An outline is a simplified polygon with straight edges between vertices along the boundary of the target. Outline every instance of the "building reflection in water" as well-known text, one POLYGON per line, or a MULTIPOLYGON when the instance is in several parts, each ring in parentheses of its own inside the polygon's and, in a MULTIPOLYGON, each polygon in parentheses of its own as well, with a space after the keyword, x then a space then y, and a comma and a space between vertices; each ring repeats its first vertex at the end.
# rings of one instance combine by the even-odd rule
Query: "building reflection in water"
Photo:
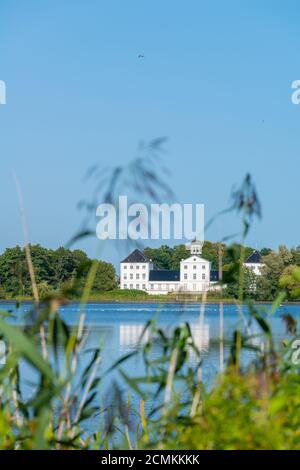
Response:
POLYGON ((119 334, 120 346, 123 347, 134 347, 140 344, 144 344, 148 341, 149 337, 149 329, 145 332, 142 339, 141 338, 142 334, 144 330, 145 326, 144 324, 120 324, 119 334))
MULTIPOLYGON (((149 339, 150 334, 149 330, 146 331, 141 340, 141 337, 145 327, 144 324, 121 324, 119 330, 119 335, 120 347, 128 347, 130 348, 145 344, 149 339)), ((208 352, 209 346, 209 324, 199 325, 201 324, 190 324, 191 331, 194 343, 200 352, 208 352)), ((167 336, 171 334, 170 328, 162 328, 167 336)), ((191 350, 192 357, 194 354, 191 350)))
MULTIPOLYGON (((208 353, 209 347, 209 324, 199 325, 201 324, 190 324, 191 332, 195 345, 201 353, 208 353)), ((191 357, 192 358, 196 358, 196 354, 192 349, 190 353, 191 357)))

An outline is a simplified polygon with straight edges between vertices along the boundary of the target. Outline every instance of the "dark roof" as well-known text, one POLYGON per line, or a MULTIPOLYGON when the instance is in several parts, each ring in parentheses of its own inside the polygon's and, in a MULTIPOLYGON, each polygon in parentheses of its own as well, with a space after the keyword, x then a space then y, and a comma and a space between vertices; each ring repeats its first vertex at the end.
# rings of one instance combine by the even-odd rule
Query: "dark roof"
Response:
POLYGON ((132 253, 123 260, 122 263, 142 263, 149 262, 149 260, 140 249, 135 249, 132 253))
POLYGON ((256 250, 247 258, 246 263, 262 263, 262 257, 260 253, 256 250))
POLYGON ((149 281, 168 281, 172 282, 181 280, 180 279, 180 271, 178 270, 174 271, 166 270, 150 270, 149 275, 149 281))
POLYGON ((217 270, 211 270, 210 273, 210 281, 215 282, 217 282, 219 279, 219 271, 217 270))

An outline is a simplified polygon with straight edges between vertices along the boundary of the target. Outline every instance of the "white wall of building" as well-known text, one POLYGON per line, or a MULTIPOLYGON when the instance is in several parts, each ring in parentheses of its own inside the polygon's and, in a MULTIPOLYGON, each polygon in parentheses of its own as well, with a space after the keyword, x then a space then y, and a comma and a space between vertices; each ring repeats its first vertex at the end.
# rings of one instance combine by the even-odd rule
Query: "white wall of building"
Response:
POLYGON ((199 255, 202 249, 202 244, 196 241, 191 244, 190 248, 192 255, 188 258, 181 261, 180 266, 180 280, 166 281, 149 281, 150 272, 153 268, 152 260, 143 262, 122 262, 120 266, 120 289, 134 289, 146 291, 150 294, 159 294, 161 295, 179 291, 186 292, 203 292, 211 289, 213 290, 218 288, 218 283, 210 283, 210 277, 211 263, 199 255))
POLYGON ((122 262, 120 266, 120 289, 136 289, 141 290, 148 291, 149 272, 153 267, 153 262, 134 263, 136 262, 130 263, 126 263, 122 262))
POLYGON ((148 293, 151 294, 162 295, 166 294, 180 290, 180 282, 176 281, 149 281, 148 293))
POLYGON ((186 259, 181 261, 180 266, 180 283, 183 291, 194 292, 201 292, 209 290, 210 282, 210 262, 196 255, 192 255, 192 256, 186 259))
POLYGON ((265 265, 262 263, 244 263, 244 267, 245 267, 252 270, 254 273, 254 274, 259 276, 262 275, 262 270, 265 265))

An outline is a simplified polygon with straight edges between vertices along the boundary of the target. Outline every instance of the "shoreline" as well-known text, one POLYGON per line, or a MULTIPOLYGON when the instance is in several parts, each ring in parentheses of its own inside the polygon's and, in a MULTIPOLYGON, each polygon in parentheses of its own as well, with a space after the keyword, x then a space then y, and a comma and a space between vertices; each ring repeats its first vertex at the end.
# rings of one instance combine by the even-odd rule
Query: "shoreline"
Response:
MULTIPOLYGON (((201 301, 184 299, 180 301, 181 300, 168 299, 164 300, 160 299, 132 300, 124 299, 120 300, 96 300, 91 299, 84 303, 89 304, 150 304, 201 304, 201 301)), ((29 304, 34 302, 33 299, 0 299, 0 304, 14 303, 18 303, 29 304)), ((222 303, 228 305, 235 305, 238 303, 236 301, 228 299, 219 300, 209 300, 205 302, 205 305, 214 305, 222 303)), ((256 305, 272 305, 272 301, 254 301, 253 303, 256 305)), ((71 299, 64 302, 66 304, 77 304, 81 303, 81 299, 71 299)), ((281 305, 300 305, 300 301, 284 301, 281 305)), ((41 300, 41 305, 43 302, 41 300)))

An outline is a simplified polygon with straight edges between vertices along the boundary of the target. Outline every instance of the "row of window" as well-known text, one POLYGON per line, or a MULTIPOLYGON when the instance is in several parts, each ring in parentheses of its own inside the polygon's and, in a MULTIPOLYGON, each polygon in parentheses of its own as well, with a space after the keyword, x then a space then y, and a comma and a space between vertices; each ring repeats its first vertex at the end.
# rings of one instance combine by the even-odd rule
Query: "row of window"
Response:
MULTIPOLYGON (((197 275, 195 272, 192 277, 193 280, 197 280, 197 275)), ((202 275, 202 280, 205 280, 206 278, 206 276, 204 272, 202 275)), ((187 280, 188 278, 188 274, 184 274, 184 279, 187 280)))
MULTIPOLYGON (((203 270, 207 267, 206 266, 205 264, 202 264, 201 267, 203 270)), ((199 265, 193 265, 193 269, 196 270, 198 266, 199 265)), ((184 266, 184 269, 188 269, 188 265, 186 263, 184 266)))
MULTIPOLYGON (((176 290, 181 289, 176 283, 173 287, 173 285, 159 284, 150 284, 150 290, 165 290, 172 291, 176 290)), ((202 285, 197 284, 193 284, 192 289, 194 291, 200 291, 202 286, 202 285)), ((187 291, 188 289, 188 285, 186 284, 183 285, 183 290, 187 291)))
MULTIPOLYGON (((169 291, 178 290, 179 285, 157 284, 152 284, 151 282, 150 286, 150 290, 155 290, 162 291, 167 290, 169 291)), ((124 284, 123 287, 125 289, 129 289, 146 290, 146 284, 124 284)), ((197 284, 193 284, 192 289, 194 291, 200 290, 199 287, 201 287, 197 284)), ((183 286, 183 290, 187 291, 188 290, 188 286, 189 285, 185 284, 183 286)))
MULTIPOLYGON (((140 269, 140 264, 133 264, 129 266, 129 269, 134 269, 134 268, 138 270, 140 269)), ((123 266, 124 269, 127 269, 128 266, 125 263, 123 266)), ((142 269, 146 269, 146 265, 142 265, 141 267, 142 269)))
POLYGON ((167 290, 171 291, 176 290, 178 289, 178 285, 160 284, 150 284, 150 289, 153 290, 167 290))
MULTIPOLYGON (((132 274, 130 274, 129 277, 130 280, 137 279, 135 280, 140 280, 140 274, 135 274, 135 276, 132 274)), ((195 273, 194 272, 191 279, 193 280, 197 280, 197 274, 195 273)), ((206 279, 206 274, 204 273, 202 273, 201 279, 204 280, 206 279)), ((146 274, 144 273, 143 272, 141 279, 145 280, 146 278, 146 274)), ((123 275, 123 279, 126 280, 128 279, 128 277, 126 273, 123 275)), ((188 274, 185 273, 184 276, 184 280, 188 280, 188 274)))
MULTIPOLYGON (((135 279, 139 280, 140 279, 140 275, 138 274, 136 274, 135 277, 135 279)), ((134 275, 132 274, 130 274, 129 277, 132 281, 134 279, 134 275)), ((142 275, 142 279, 146 279, 146 275, 144 272, 142 275)), ((123 277, 126 281, 127 278, 127 276, 126 272, 123 276, 123 277)))
MULTIPOLYGON (((129 284, 129 286, 126 284, 124 284, 124 289, 128 289, 127 288, 131 289, 135 289, 139 290, 140 288, 140 284, 136 284, 134 288, 134 285, 133 284, 129 284)), ((146 290, 146 284, 142 284, 142 290, 146 290)))

